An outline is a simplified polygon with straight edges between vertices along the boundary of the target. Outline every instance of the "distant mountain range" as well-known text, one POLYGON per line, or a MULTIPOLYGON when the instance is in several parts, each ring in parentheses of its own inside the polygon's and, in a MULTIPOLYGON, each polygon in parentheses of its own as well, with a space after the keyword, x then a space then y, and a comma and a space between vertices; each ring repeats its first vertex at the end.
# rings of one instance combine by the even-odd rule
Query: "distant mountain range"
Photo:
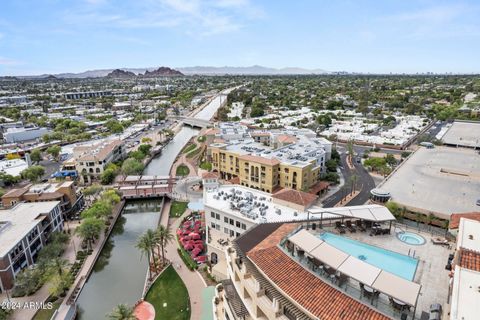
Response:
POLYGON ((221 67, 203 66, 187 67, 171 69, 166 67, 130 68, 104 69, 90 70, 78 73, 73 73, 47 74, 27 76, 18 76, 15 78, 32 79, 40 79, 49 77, 62 78, 89 78, 110 77, 127 78, 133 75, 160 76, 200 75, 297 75, 320 74, 327 74, 330 72, 320 69, 308 69, 292 67, 276 69, 262 66, 255 65, 247 67, 235 67, 227 66, 221 67), (114 72, 111 76, 108 75, 114 72))

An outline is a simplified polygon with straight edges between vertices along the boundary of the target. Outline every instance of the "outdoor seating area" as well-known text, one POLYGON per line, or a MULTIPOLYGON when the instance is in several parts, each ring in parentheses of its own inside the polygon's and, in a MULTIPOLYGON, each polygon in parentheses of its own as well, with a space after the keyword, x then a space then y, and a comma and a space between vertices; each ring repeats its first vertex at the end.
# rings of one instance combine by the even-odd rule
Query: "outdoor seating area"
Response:
POLYGON ((347 230, 351 233, 356 233, 357 231, 362 232, 366 232, 370 228, 370 236, 383 235, 390 234, 390 227, 384 228, 380 223, 369 221, 357 220, 351 221, 353 220, 346 220, 345 222, 341 221, 335 221, 335 230, 341 234, 345 234, 347 230))
MULTIPOLYGON (((402 278, 363 261, 359 257, 351 256, 325 242, 305 229, 302 229, 286 238, 282 248, 291 256, 327 282, 353 297, 371 305, 380 311, 395 318, 412 318, 416 307, 421 288, 420 284, 402 278)), ((336 227, 349 229, 347 225, 343 226, 336 224, 336 227)))
POLYGON ((190 255, 197 263, 203 263, 207 261, 205 241, 205 226, 200 214, 194 213, 185 219, 185 220, 177 230, 176 232, 178 236, 179 241, 182 246, 190 255))
MULTIPOLYGON (((341 234, 337 228, 339 221, 323 221, 319 229, 319 224, 316 220, 316 228, 313 228, 313 221, 309 222, 307 229, 307 223, 303 223, 301 228, 309 230, 312 236, 310 242, 314 241, 324 233, 332 233, 340 237, 358 241, 366 244, 396 252, 408 257, 413 257, 419 260, 412 280, 422 286, 421 293, 417 301, 416 320, 424 313, 429 314, 430 305, 446 303, 449 291, 449 270, 445 267, 451 264, 452 250, 449 246, 435 244, 431 241, 427 241, 422 245, 411 245, 400 240, 397 236, 397 230, 414 233, 426 239, 444 238, 429 232, 422 231, 415 227, 402 224, 392 223, 391 234, 371 236, 370 233, 376 222, 355 220, 355 225, 360 222, 369 232, 359 232, 359 226, 356 232, 349 232, 345 224, 344 229, 345 233, 341 234)), ((366 293, 362 293, 358 283, 351 277, 341 288, 326 275, 322 270, 320 261, 310 262, 308 250, 312 248, 303 248, 305 252, 302 264, 309 268, 313 264, 318 275, 326 282, 350 293, 358 299, 371 303, 372 297, 366 293)), ((379 298, 373 297, 373 303, 378 305, 381 311, 384 309, 396 314, 395 318, 401 318, 402 313, 400 304, 394 304, 381 293, 379 298)), ((285 244, 286 251, 290 252, 296 246, 287 240, 285 244)), ((382 222, 379 229, 386 228, 389 224, 382 222)), ((295 253, 294 259, 301 259, 295 253)), ((411 306, 409 315, 414 312, 411 306)), ((357 270, 361 275, 365 271, 357 270)))

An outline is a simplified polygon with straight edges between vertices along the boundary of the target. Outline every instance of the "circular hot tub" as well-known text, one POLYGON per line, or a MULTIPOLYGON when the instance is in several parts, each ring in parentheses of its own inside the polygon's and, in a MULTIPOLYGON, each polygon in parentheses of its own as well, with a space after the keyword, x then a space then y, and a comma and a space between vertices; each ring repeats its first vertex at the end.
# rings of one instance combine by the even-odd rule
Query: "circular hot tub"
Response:
POLYGON ((416 233, 410 232, 400 232, 398 233, 397 234, 397 238, 401 241, 410 245, 421 245, 425 244, 426 241, 424 237, 416 233))

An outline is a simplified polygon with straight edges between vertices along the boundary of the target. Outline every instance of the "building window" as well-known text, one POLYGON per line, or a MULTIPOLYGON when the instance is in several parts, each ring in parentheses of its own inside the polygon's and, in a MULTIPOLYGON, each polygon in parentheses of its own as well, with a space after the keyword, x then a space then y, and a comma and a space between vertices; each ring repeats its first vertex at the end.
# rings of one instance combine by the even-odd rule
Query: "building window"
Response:
POLYGON ((230 222, 229 221, 228 217, 224 217, 224 222, 226 223, 230 222))
POLYGON ((211 225, 211 226, 214 230, 216 226, 215 223, 212 222, 211 225))
POLYGON ((216 213, 216 219, 219 220, 220 220, 220 214, 216 213))
POLYGON ((228 228, 224 228, 224 233, 228 235, 229 233, 229 229, 228 228))
POLYGON ((239 221, 236 221, 236 227, 239 228, 240 228, 240 224, 241 225, 239 221))
POLYGON ((234 220, 232 219, 229 220, 230 225, 234 226, 232 225, 234 225, 234 220))
POLYGON ((242 223, 241 226, 242 229, 245 230, 246 230, 246 224, 242 223))
POLYGON ((215 213, 213 212, 211 212, 211 217, 214 218, 215 218, 215 213))

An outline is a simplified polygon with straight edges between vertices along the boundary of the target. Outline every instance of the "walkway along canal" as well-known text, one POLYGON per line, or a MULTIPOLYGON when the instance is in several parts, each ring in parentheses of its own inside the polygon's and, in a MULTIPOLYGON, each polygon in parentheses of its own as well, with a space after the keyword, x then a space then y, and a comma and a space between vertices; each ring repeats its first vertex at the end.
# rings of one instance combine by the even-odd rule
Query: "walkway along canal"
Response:
MULTIPOLYGON (((132 306, 141 297, 147 268, 147 257, 141 258, 141 253, 135 246, 138 237, 149 228, 155 228, 159 222, 162 203, 162 199, 127 202, 114 227, 113 231, 94 266, 92 274, 83 288, 77 301, 79 312, 78 318, 86 320, 95 319, 104 319, 106 314, 110 312, 117 304, 126 303, 132 306)), ((183 127, 163 150, 160 156, 152 160, 144 170, 144 175, 168 175, 171 167, 176 157, 190 139, 197 134, 199 130, 188 127, 183 127)), ((219 95, 211 100, 203 109, 193 117, 200 119, 210 120, 218 109, 226 100, 226 95, 219 95)))

